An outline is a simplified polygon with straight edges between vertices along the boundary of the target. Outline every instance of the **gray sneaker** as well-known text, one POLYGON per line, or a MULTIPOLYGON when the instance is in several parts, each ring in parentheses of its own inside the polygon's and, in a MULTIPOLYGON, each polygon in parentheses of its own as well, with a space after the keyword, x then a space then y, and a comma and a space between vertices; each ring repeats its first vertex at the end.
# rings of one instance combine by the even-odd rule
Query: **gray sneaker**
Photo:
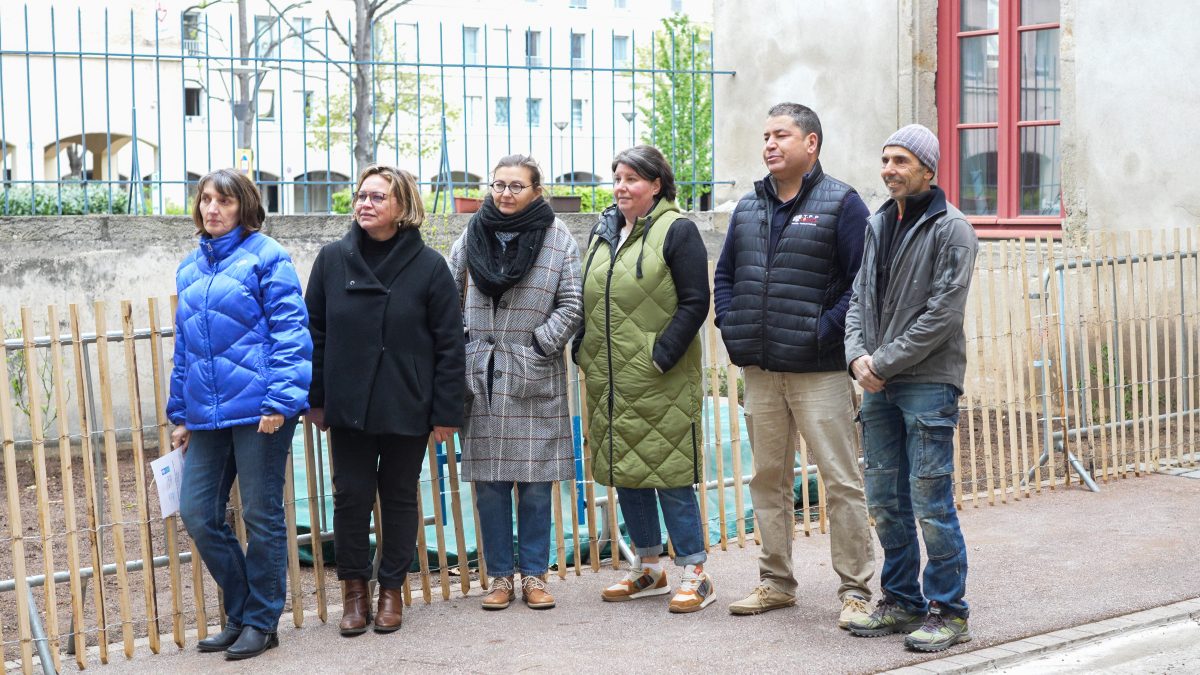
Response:
POLYGON ((859 637, 878 637, 896 633, 909 633, 921 627, 925 617, 919 614, 910 612, 897 604, 890 598, 885 596, 878 601, 875 610, 869 615, 851 620, 847 627, 850 633, 859 637))
POLYGON ((968 629, 967 617, 947 616, 935 610, 929 613, 921 627, 906 637, 905 644, 909 648, 923 652, 938 652, 943 651, 956 644, 968 642, 973 638, 968 629))

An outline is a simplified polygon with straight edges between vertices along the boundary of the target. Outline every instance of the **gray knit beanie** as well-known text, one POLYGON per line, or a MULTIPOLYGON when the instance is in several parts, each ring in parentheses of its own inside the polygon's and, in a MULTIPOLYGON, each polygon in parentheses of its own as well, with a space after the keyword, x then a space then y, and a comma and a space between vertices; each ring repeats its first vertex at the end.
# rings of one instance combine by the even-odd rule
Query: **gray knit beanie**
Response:
POLYGON ((884 147, 891 146, 903 147, 913 153, 922 163, 936 174, 938 162, 940 158, 940 146, 937 136, 925 126, 918 124, 910 124, 898 130, 891 135, 884 144, 884 147))

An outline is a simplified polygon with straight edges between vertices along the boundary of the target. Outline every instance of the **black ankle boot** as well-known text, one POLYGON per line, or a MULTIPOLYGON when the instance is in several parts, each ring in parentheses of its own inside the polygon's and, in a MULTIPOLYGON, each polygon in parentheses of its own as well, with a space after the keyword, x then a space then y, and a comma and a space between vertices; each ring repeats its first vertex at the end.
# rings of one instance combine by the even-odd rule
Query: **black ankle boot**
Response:
POLYGON ((240 636, 243 628, 230 626, 228 623, 225 628, 218 634, 198 642, 197 647, 199 652, 220 652, 224 651, 234 644, 240 636))
POLYGON ((235 643, 226 650, 226 660, 237 660, 255 657, 272 648, 278 646, 278 638, 275 632, 268 633, 247 625, 242 631, 240 636, 235 643))

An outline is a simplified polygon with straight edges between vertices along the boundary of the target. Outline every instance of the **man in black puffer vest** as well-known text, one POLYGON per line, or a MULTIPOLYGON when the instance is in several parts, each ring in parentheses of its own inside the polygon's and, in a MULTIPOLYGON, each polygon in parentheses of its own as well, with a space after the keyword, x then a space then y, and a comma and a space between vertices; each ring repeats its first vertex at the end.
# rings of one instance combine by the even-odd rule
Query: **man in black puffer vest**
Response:
POLYGON ((795 604, 796 581, 792 569, 791 542, 794 525, 795 435, 801 432, 826 483, 831 527, 831 561, 841 580, 838 596, 843 605, 837 624, 844 629, 852 619, 866 617, 874 559, 853 423, 852 385, 844 364, 844 323, 853 281, 860 266, 868 209, 853 187, 824 174, 818 158, 823 137, 818 116, 806 106, 782 102, 769 110, 764 132, 763 158, 770 174, 736 204, 717 266, 714 287, 716 321, 733 364, 744 367, 747 421, 754 459, 754 476, 749 484, 763 544, 759 560, 760 584, 750 596, 729 606, 733 614, 755 614, 795 604))

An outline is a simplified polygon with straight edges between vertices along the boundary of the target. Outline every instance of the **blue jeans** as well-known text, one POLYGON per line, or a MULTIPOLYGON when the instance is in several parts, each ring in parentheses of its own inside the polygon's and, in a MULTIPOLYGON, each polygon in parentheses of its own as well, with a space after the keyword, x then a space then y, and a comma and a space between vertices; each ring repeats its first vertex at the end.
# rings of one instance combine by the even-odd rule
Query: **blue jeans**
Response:
MULTIPOLYGON (((513 518, 512 496, 514 483, 478 481, 473 483, 479 516, 485 559, 489 575, 495 577, 511 577, 514 573, 513 518)), ((548 572, 550 540, 552 482, 521 482, 516 484, 518 491, 518 560, 522 576, 541 576, 548 572)))
POLYGON ((954 436, 957 428, 959 391, 954 385, 929 383, 888 383, 882 393, 864 395, 861 408, 867 500, 885 556, 881 574, 881 590, 904 608, 921 614, 929 610, 931 605, 947 615, 967 616, 970 610, 964 600, 968 562, 953 497, 954 436), (928 560, 919 583, 921 555, 915 524, 919 522, 928 560))
POLYGON ((629 534, 639 558, 656 557, 663 553, 661 530, 657 507, 661 506, 662 514, 676 555, 674 561, 679 566, 705 563, 707 556, 704 546, 704 530, 702 526, 697 498, 693 486, 676 488, 617 488, 618 501, 629 534))
POLYGON ((275 632, 285 603, 287 535, 283 502, 285 474, 297 417, 286 419, 275 434, 258 433, 256 424, 214 430, 192 431, 186 451, 180 500, 180 515, 206 566, 222 592, 228 625, 235 627, 250 626, 268 632, 275 632), (238 479, 248 543, 244 554, 227 520, 226 509, 234 478, 238 479))

